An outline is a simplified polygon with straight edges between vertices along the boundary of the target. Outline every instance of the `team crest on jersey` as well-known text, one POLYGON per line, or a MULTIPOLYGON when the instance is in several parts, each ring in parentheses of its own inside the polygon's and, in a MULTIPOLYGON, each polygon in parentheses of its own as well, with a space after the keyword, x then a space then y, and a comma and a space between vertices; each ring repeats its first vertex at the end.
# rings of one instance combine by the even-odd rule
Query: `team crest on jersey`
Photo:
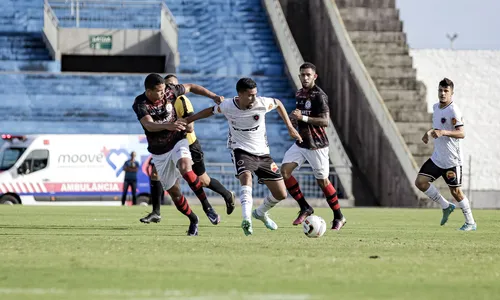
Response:
POLYGON ((444 124, 446 123, 446 118, 441 118, 441 123, 444 124))
POLYGON ((311 107, 311 101, 309 100, 308 99, 305 103, 305 107, 306 109, 310 109, 311 107))
POLYGON ((272 110, 273 108, 273 104, 270 104, 268 108, 268 110, 272 110))
POLYGON ((273 162, 270 166, 271 170, 276 173, 278 172, 278 165, 277 167, 276 163, 273 162))
POLYGON ((253 118, 254 120, 258 121, 259 119, 259 115, 254 115, 253 118))
POLYGON ((452 124, 455 125, 456 125, 457 121, 455 118, 452 118, 452 124))
POLYGON ((172 111, 173 107, 171 103, 168 103, 166 106, 166 111, 169 113, 172 111))
POLYGON ((446 176, 449 180, 450 178, 450 180, 455 178, 456 176, 455 172, 451 171, 447 171, 446 176))

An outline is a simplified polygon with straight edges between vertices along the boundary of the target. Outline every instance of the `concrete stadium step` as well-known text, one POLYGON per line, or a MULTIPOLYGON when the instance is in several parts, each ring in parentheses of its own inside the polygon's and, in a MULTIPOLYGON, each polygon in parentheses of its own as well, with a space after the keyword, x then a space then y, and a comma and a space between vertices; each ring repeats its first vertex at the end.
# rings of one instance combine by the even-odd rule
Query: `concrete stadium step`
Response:
POLYGON ((411 67, 400 67, 380 66, 368 66, 367 69, 371 75, 372 79, 381 78, 416 78, 416 70, 411 67))
POLYGON ((422 137, 423 135, 426 131, 427 131, 432 128, 432 123, 430 122, 396 122, 396 124, 400 130, 401 132, 414 133, 420 133, 422 137))
POLYGON ((425 98, 425 94, 423 95, 419 94, 418 90, 401 90, 383 89, 379 89, 379 92, 386 103, 388 102, 399 101, 404 101, 409 103, 413 103, 420 102, 426 103, 425 98))
POLYGON ((432 118, 431 114, 425 111, 403 110, 398 110, 396 111, 391 111, 391 114, 395 122, 431 122, 432 118))
POLYGON ((410 151, 416 155, 423 156, 428 155, 429 157, 432 153, 433 149, 433 145, 429 143, 428 144, 424 144, 423 142, 419 143, 413 144, 408 144, 408 147, 410 151))
POLYGON ((359 55, 363 57, 375 54, 383 54, 387 55, 390 54, 409 54, 409 49, 406 44, 396 43, 373 43, 357 42, 353 42, 354 45, 359 55))
POLYGON ((379 20, 399 20, 399 15, 398 11, 394 8, 378 8, 356 7, 347 7, 345 8, 340 8, 339 11, 342 17, 343 21, 350 20, 356 21, 361 20, 372 20, 370 21, 379 20))
POLYGON ((379 90, 416 90, 418 85, 416 79, 414 78, 373 78, 373 80, 379 90))
POLYGON ((349 31, 349 35, 352 42, 376 43, 394 43, 402 45, 406 45, 407 39, 405 33, 397 31, 393 32, 386 31, 386 32, 361 31, 349 31))
POLYGON ((336 0, 335 2, 339 8, 348 7, 357 7, 378 8, 394 8, 396 5, 396 0, 336 0))
POLYGON ((398 31, 403 31, 403 26, 401 21, 392 19, 386 20, 352 20, 346 19, 348 20, 344 20, 344 25, 348 31, 387 31, 391 32, 398 31))
POLYGON ((391 112, 401 110, 425 111, 427 110, 427 104, 423 102, 419 101, 414 102, 410 100, 406 101, 397 100, 395 101, 388 101, 384 99, 384 102, 386 106, 389 110, 391 112))
POLYGON ((363 56, 361 56, 363 62, 366 67, 407 67, 412 68, 413 64, 412 57, 406 54, 369 54, 365 52, 363 56))

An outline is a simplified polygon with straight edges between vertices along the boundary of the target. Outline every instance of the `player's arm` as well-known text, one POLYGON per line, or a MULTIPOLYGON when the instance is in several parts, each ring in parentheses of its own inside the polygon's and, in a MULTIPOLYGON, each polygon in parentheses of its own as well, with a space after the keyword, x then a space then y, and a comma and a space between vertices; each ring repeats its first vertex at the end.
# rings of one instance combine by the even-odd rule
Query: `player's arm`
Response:
POLYGON ((442 136, 445 136, 458 139, 462 139, 466 137, 465 136, 464 126, 463 125, 455 127, 455 129, 450 131, 448 130, 443 130, 433 129, 431 132, 431 136, 435 138, 438 138, 442 136))
POLYGON ((294 118, 299 121, 317 126, 324 127, 328 127, 329 120, 329 114, 328 112, 320 114, 320 116, 318 117, 309 117, 302 115, 301 111, 297 109, 292 112, 292 118, 294 118))
POLYGON ((197 120, 204 119, 214 115, 214 110, 215 110, 217 106, 213 106, 215 107, 210 107, 200 111, 201 112, 199 112, 184 119, 187 124, 189 124, 197 120))
POLYGON ((155 123, 151 116, 150 115, 146 115, 140 119, 140 122, 148 132, 157 132, 165 130, 174 131, 182 131, 186 129, 185 127, 186 123, 181 120, 178 120, 174 123, 165 123, 161 124, 159 123, 155 123))
MULTIPOLYGON (((180 95, 176 100, 174 105, 175 111, 176 109, 177 116, 182 116, 183 120, 184 119, 194 114, 194 109, 191 102, 190 101, 187 96, 183 95, 180 95)), ((187 124, 186 122, 186 132, 190 133, 194 132, 194 123, 191 123, 187 124)), ((180 121, 183 122, 182 118, 180 121)))
POLYGON ((185 84, 181 84, 184 86, 185 92, 186 93, 192 92, 192 93, 210 98, 211 99, 216 103, 219 104, 223 101, 224 97, 216 94, 211 91, 200 85, 189 83, 185 84))
POLYGON ((297 140, 301 143, 302 139, 300 135, 292 123, 285 108, 280 100, 276 99, 275 98, 276 108, 278 113, 283 120, 289 132, 289 135, 293 138, 297 140))

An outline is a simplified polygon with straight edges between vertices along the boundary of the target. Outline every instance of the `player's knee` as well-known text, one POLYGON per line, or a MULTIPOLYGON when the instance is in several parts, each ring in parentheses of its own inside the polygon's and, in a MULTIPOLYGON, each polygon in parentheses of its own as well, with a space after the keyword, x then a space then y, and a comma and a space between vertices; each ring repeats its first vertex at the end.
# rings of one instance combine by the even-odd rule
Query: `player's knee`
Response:
POLYGON ((330 182, 328 178, 317 178, 317 182, 319 186, 323 189, 330 184, 330 182))
POLYGON ((281 201, 285 199, 286 199, 287 195, 287 194, 286 190, 280 190, 277 194, 272 196, 277 200, 281 201))
POLYGON ((460 201, 462 200, 464 196, 460 188, 458 187, 452 187, 454 188, 450 188, 450 192, 453 197, 458 201, 460 201))
POLYGON ((289 179, 292 175, 292 171, 293 171, 289 166, 288 164, 283 164, 280 171, 282 176, 285 181, 289 179))
POLYGON ((205 173, 200 176, 199 177, 200 182, 202 183, 203 187, 208 187, 210 184, 211 178, 205 173))
POLYGON ((418 176, 415 181, 415 185, 418 189, 422 191, 426 191, 428 189, 429 185, 429 181, 424 177, 418 176))
POLYGON ((180 159, 178 162, 178 169, 181 174, 182 175, 183 175, 188 172, 191 171, 191 164, 189 160, 187 159, 180 159))

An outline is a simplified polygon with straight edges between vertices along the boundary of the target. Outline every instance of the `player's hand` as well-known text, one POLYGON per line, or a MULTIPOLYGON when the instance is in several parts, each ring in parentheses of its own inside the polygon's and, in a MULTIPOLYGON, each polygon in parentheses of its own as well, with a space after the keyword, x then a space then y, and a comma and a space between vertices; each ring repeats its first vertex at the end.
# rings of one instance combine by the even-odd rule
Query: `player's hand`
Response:
POLYGON ((187 118, 178 118, 175 123, 180 124, 185 126, 190 123, 187 118))
POLYGON ((219 95, 215 95, 212 99, 216 104, 219 104, 223 102, 224 101, 224 97, 219 95))
POLYGON ((167 130, 172 131, 182 131, 186 129, 185 124, 185 123, 180 122, 176 121, 175 123, 170 123, 165 126, 167 126, 167 130))
POLYGON ((295 110, 294 109, 290 115, 290 119, 291 118, 298 120, 302 120, 302 114, 300 110, 296 109, 295 110))
POLYGON ((424 143, 425 144, 427 144, 429 140, 429 133, 427 132, 423 135, 422 140, 424 143))
POLYGON ((302 143, 303 141, 300 135, 296 129, 294 128, 288 128, 289 134, 292 138, 296 139, 299 143, 302 143))
POLYGON ((431 136, 435 139, 440 137, 443 136, 443 132, 444 134, 443 130, 433 129, 431 132, 431 136))

